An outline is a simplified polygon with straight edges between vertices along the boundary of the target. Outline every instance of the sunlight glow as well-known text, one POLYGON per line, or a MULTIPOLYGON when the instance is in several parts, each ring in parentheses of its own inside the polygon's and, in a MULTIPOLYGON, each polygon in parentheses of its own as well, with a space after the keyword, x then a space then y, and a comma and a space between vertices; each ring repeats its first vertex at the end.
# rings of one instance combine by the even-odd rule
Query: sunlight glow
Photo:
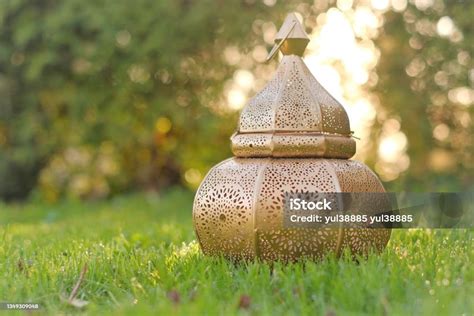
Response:
POLYGON ((474 103, 474 90, 468 87, 459 87, 449 90, 448 94, 448 98, 449 98, 451 102, 457 103, 466 106, 468 106, 474 103))
MULTIPOLYGON (((396 11, 404 11, 407 6, 407 0, 370 0, 363 2, 356 2, 352 0, 337 0, 336 6, 318 15, 312 27, 311 39, 306 50, 304 60, 310 70, 317 80, 346 108, 354 135, 361 138, 357 143, 356 159, 364 159, 374 144, 369 142, 371 129, 377 118, 377 110, 380 106, 377 97, 369 92, 367 87, 376 85, 378 78, 374 71, 379 59, 380 53, 373 41, 379 34, 379 28, 383 26, 383 12, 392 8, 396 11)), ((273 74, 274 70, 257 64, 252 72, 241 62, 245 57, 234 48, 227 48, 223 55, 230 65, 238 60, 242 67, 234 73, 233 79, 226 86, 225 93, 227 100, 227 108, 231 111, 241 110, 250 96, 259 91, 273 74)), ((392 118, 385 126, 378 150, 379 159, 376 168, 384 180, 395 180, 400 173, 408 168, 410 162, 406 153, 407 139, 404 133, 400 131, 400 122, 392 118)), ((256 20, 253 25, 254 32, 262 37, 266 43, 272 44, 277 29, 274 23, 256 20)), ((266 51, 263 46, 257 46, 247 54, 255 62, 260 63, 265 59, 266 51)), ((422 70, 423 65, 414 63, 408 71, 414 75, 422 70)), ((431 0, 417 0, 419 6, 431 6, 431 0)))
POLYGON ((407 7, 407 0, 391 0, 391 4, 393 9, 398 12, 404 11, 407 7))
POLYGON ((440 18, 438 22, 437 23, 436 28, 439 35, 443 37, 447 37, 451 36, 454 32, 455 28, 453 20, 449 17, 447 16, 443 16, 445 17, 440 18))
POLYGON ((234 77, 235 83, 239 86, 244 90, 248 90, 252 88, 254 83, 254 77, 252 73, 250 71, 241 69, 242 70, 238 70, 234 73, 234 77))
POLYGON ((378 151, 380 158, 384 161, 392 163, 396 163, 404 153, 405 147, 407 144, 407 139, 404 133, 399 131, 399 132, 394 133, 383 138, 380 144, 378 151))
MULTIPOLYGON (((372 40, 377 37, 380 28, 383 24, 382 11, 389 9, 390 5, 400 11, 405 9, 407 5, 407 0, 371 0, 372 7, 360 4, 351 10, 353 2, 341 0, 337 2, 338 9, 332 8, 317 17, 318 25, 310 36, 315 39, 308 46, 305 61, 313 74, 330 93, 344 105, 348 114, 354 135, 362 138, 357 143, 357 153, 355 158, 364 160, 372 145, 369 141, 371 128, 377 118, 378 98, 370 93, 364 86, 376 84, 378 78, 374 72, 380 53, 372 40)), ((377 152, 379 158, 375 168, 383 180, 390 181, 398 178, 399 174, 407 169, 411 163, 406 151, 408 144, 407 137, 401 130, 401 123, 395 119, 388 119, 384 124, 380 142, 377 152)), ((412 69, 414 73, 421 71, 424 65, 415 64, 412 69)))
POLYGON ((374 9, 380 10, 384 10, 388 9, 389 5, 390 5, 389 0, 371 0, 371 3, 374 9))
POLYGON ((416 8, 423 11, 429 8, 434 5, 434 0, 414 0, 416 8))
POLYGON ((194 186, 196 186, 200 183, 202 179, 202 175, 199 170, 192 168, 187 170, 186 171, 184 175, 186 181, 190 184, 194 186))
POLYGON ((345 106, 351 123, 351 128, 356 136, 362 138, 356 142, 358 147, 356 157, 363 160, 370 144, 368 142, 370 129, 376 117, 376 107, 372 104, 374 100, 363 86, 368 83, 371 74, 378 61, 379 53, 371 39, 375 37, 381 24, 381 16, 369 7, 362 5, 358 5, 352 10, 346 9, 349 4, 353 5, 352 1, 347 2, 342 0, 338 2, 338 9, 332 8, 317 17, 318 25, 310 36, 313 40, 309 44, 305 57, 305 61, 311 71, 318 81, 339 101, 345 106))
POLYGON ((246 100, 247 102, 247 97, 243 91, 237 88, 233 89, 231 89, 227 94, 227 99, 229 107, 233 110, 238 110, 242 109, 245 104, 246 100))
POLYGON ((351 9, 351 8, 353 4, 353 0, 338 0, 337 2, 337 6, 341 11, 345 11, 351 9))
POLYGON ((449 127, 445 124, 438 124, 433 130, 433 137, 438 140, 440 141, 444 141, 449 137, 450 131, 449 127))

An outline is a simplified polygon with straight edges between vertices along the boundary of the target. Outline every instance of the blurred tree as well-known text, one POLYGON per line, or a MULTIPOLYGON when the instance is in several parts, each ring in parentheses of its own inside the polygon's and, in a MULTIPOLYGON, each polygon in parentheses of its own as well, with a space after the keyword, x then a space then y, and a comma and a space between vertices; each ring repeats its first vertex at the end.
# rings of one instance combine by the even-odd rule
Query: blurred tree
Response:
POLYGON ((379 124, 372 131, 375 138, 381 133, 388 118, 393 118, 398 121, 408 140, 409 168, 391 185, 392 189, 405 190, 462 190, 473 184, 474 150, 472 117, 473 113, 474 93, 473 86, 474 78, 472 58, 474 43, 474 25, 471 20, 474 15, 474 3, 466 1, 447 1, 438 0, 430 2, 411 1, 403 12, 388 12, 385 16, 385 24, 377 43, 382 55, 377 70, 379 81, 375 90, 379 96, 383 111, 379 113, 379 124))
MULTIPOLYGON (((0 198, 24 198, 37 185, 44 197, 53 201, 65 195, 88 198, 96 198, 138 187, 155 189, 172 184, 183 183, 195 187, 210 166, 230 155, 228 139, 236 125, 237 115, 224 97, 231 80, 239 70, 242 78, 258 72, 257 80, 267 80, 273 68, 259 65, 272 41, 271 36, 288 11, 299 11, 311 25, 319 24, 318 16, 332 7, 369 7, 373 1, 273 1, 269 0, 211 1, 96 0, 8 0, 0 3, 0 198)), ((407 136, 409 167, 390 187, 397 189, 441 187, 435 182, 442 181, 447 189, 455 189, 472 181, 472 46, 474 6, 471 2, 439 0, 428 1, 408 0, 408 7, 400 12, 387 11, 384 15, 385 23, 376 43, 382 54, 377 68, 378 82, 374 90, 380 101, 377 114, 378 121, 372 128, 373 147, 367 163, 376 167, 381 162, 378 154, 385 130, 399 128, 407 136)), ((398 6, 406 0, 393 0, 398 6)), ((393 162, 394 167, 408 162, 393 162)))
POLYGON ((24 198, 39 180, 43 194, 52 201, 64 194, 88 197, 102 196, 136 186, 156 188, 181 181, 181 174, 192 167, 188 177, 196 183, 210 165, 230 154, 228 139, 235 125, 225 121, 237 119, 236 113, 223 113, 224 119, 215 116, 225 108, 218 101, 225 83, 237 66, 226 62, 222 54, 229 42, 243 50, 253 47, 258 36, 251 32, 253 20, 269 13, 263 3, 250 1, 198 1, 104 0, 94 1, 72 0, 14 0, 0 2, 0 179, 0 198, 24 198))

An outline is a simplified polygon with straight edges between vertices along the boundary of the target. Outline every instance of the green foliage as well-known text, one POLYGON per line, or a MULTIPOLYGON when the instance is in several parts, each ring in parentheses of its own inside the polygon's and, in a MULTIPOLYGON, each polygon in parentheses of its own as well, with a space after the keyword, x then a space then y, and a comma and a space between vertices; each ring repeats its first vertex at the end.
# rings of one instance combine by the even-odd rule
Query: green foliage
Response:
MULTIPOLYGON (((336 0, 278 2, 270 8, 259 1, 204 1, 104 0, 10 0, 0 2, 0 180, 0 199, 24 198, 34 187, 42 197, 53 202, 61 197, 101 198, 110 194, 138 188, 160 188, 180 182, 195 188, 210 167, 230 155, 228 139, 236 125, 237 113, 226 111, 223 93, 235 70, 241 68, 258 73, 264 73, 252 56, 252 48, 263 43, 265 21, 279 25, 287 11, 299 11, 305 17, 308 34, 318 22, 317 17, 337 4, 336 0), (228 47, 235 47, 241 54, 240 62, 230 63, 222 56, 228 47)), ((473 149, 471 140, 473 107, 456 101, 457 88, 472 87, 473 3, 442 0, 435 0, 429 8, 419 8, 410 0, 406 10, 400 13, 388 11, 384 14, 385 23, 375 44, 382 54, 376 72, 379 79, 375 89, 380 101, 376 123, 373 127, 367 164, 377 167, 377 149, 384 122, 389 118, 399 121, 408 141, 409 168, 389 188, 411 190, 458 190, 472 184, 473 149), (463 40, 437 36, 436 25, 442 16, 451 17, 463 40)), ((354 1, 354 8, 363 2, 354 1)), ((472 90, 467 95, 472 99, 472 90)))
POLYGON ((138 314, 227 315, 242 312, 266 315, 345 315, 349 314, 392 315, 468 315, 474 313, 473 230, 398 230, 394 232, 387 248, 380 256, 374 255, 357 263, 346 257, 339 260, 332 257, 318 263, 309 262, 289 265, 276 264, 272 267, 261 263, 236 264, 217 258, 204 257, 198 248, 191 224, 192 193, 173 191, 161 196, 147 195, 114 198, 108 202, 73 202, 45 205, 0 206, 0 301, 39 302, 47 314, 70 314, 78 309, 62 302, 60 296, 68 296, 78 279, 81 270, 86 263, 88 270, 76 298, 90 302, 84 309, 89 314, 138 314))
POLYGON ((265 9, 262 3, 199 1, 150 1, 102 0, 98 1, 16 0, 0 1, 0 177, 9 181, 0 183, 0 197, 8 198, 23 197, 39 181, 43 193, 50 201, 70 192, 73 196, 98 197, 137 186, 154 188, 181 182, 181 175, 191 167, 203 173, 214 163, 230 155, 228 137, 234 131, 236 113, 217 117, 215 108, 226 80, 232 76, 233 68, 223 61, 222 52, 229 43, 245 48, 252 44, 251 22, 265 9), (111 162, 117 166, 104 166, 117 172, 111 175, 100 170, 95 160, 101 160, 102 165, 111 162), (108 153, 104 159, 104 146, 108 153))

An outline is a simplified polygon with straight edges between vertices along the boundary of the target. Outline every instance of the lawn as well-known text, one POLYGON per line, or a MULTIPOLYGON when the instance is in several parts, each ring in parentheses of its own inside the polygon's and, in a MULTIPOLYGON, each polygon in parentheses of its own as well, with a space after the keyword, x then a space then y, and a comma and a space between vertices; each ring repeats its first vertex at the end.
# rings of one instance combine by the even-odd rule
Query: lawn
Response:
POLYGON ((262 263, 233 264, 222 259, 204 257, 200 251, 192 227, 191 213, 193 194, 185 191, 174 190, 162 195, 142 194, 120 197, 101 202, 64 202, 57 205, 43 205, 39 202, 20 205, 0 205, 0 301, 40 303, 43 311, 49 314, 83 312, 90 314, 198 314, 257 314, 274 315, 283 314, 342 315, 351 314, 408 315, 472 315, 474 310, 473 230, 395 230, 387 249, 379 256, 373 255, 356 263, 347 257, 338 260, 332 257, 318 263, 310 262, 286 265, 276 263, 273 267, 262 263), (81 308, 81 303, 89 303, 81 308))

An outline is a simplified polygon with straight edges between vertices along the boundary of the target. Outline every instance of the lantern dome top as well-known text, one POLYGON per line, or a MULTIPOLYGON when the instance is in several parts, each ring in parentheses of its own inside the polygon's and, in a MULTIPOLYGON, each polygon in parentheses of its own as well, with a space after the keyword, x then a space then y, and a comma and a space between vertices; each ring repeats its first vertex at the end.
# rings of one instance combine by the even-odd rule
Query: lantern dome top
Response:
MULTIPOLYGON (((350 158, 355 154, 355 142, 352 138, 348 116, 341 104, 325 90, 323 86, 315 79, 300 56, 301 56, 309 40, 303 28, 294 14, 289 14, 277 35, 276 44, 272 51, 280 49, 284 55, 275 75, 259 93, 249 100, 241 114, 237 131, 231 138, 233 153, 239 157, 307 157, 350 158)), ((271 51, 269 58, 275 53, 271 51)))

